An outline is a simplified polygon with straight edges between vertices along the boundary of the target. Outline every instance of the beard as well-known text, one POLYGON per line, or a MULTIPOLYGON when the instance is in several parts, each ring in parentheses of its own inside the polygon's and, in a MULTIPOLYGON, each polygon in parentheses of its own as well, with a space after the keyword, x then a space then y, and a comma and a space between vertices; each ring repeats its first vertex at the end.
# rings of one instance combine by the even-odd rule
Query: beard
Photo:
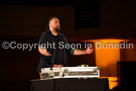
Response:
POLYGON ((60 28, 55 28, 56 31, 60 31, 60 28))

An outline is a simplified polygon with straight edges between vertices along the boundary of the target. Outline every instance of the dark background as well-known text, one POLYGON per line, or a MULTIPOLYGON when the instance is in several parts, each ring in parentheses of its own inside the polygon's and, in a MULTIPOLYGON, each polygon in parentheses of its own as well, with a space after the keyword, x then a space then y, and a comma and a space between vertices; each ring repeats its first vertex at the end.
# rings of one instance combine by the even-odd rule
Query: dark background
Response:
MULTIPOLYGON (((60 20, 61 28, 61 32, 65 35, 67 39, 70 43, 74 43, 78 42, 83 44, 82 40, 108 38, 128 39, 135 43, 136 35, 136 26, 135 28, 136 21, 136 1, 130 0, 78 0, 80 1, 73 0, 59 1, 61 0, 41 1, 19 1, 11 0, 13 1, 6 0, 0 1, 0 38, 1 46, 4 41, 12 42, 10 41, 15 41, 19 43, 37 43, 40 37, 41 33, 45 31, 45 28, 49 17, 54 16, 58 17, 60 20)), ((32 51, 24 50, 26 51, 15 49, 5 49, 1 48, 0 55, 0 91, 29 91, 31 86, 30 80, 35 79, 39 79, 39 75, 36 71, 37 66, 39 62, 40 55, 37 49, 33 49, 32 51)), ((95 50, 94 53, 90 55, 76 56, 68 55, 68 60, 69 66, 75 66, 83 64, 87 64, 91 66, 95 66, 95 50)), ((135 61, 136 59, 134 54, 136 53, 136 49, 128 51, 129 50, 121 50, 121 61, 135 61)))

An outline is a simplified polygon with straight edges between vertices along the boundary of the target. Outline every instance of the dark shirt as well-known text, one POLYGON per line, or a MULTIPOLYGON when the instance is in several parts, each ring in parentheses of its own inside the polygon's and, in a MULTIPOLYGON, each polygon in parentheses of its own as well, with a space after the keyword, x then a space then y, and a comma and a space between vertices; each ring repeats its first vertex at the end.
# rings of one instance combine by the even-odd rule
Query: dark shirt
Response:
POLYGON ((63 58, 62 60, 63 56, 62 58, 63 55, 62 54, 62 50, 63 49, 59 48, 59 42, 61 42, 61 40, 58 35, 56 36, 54 36, 55 44, 55 50, 54 51, 56 55, 55 56, 54 64, 59 64, 57 65, 62 64, 63 64, 62 62, 63 58))
MULTIPOLYGON (((47 52, 48 52, 52 55, 50 56, 46 56, 41 54, 40 61, 38 65, 37 70, 39 72, 41 72, 41 68, 44 68, 53 67, 53 64, 61 64, 65 66, 68 66, 67 59, 67 53, 73 55, 74 51, 74 49, 70 48, 66 49, 68 48, 64 48, 60 50, 60 49, 56 47, 56 49, 52 48, 47 48, 47 45, 46 48, 47 52)), ((62 33, 57 32, 57 36, 54 36, 51 32, 49 29, 47 32, 43 32, 41 36, 39 41, 40 45, 43 44, 51 43, 52 45, 55 41, 56 43, 60 41, 64 43, 64 45, 68 43, 66 39, 62 33)))

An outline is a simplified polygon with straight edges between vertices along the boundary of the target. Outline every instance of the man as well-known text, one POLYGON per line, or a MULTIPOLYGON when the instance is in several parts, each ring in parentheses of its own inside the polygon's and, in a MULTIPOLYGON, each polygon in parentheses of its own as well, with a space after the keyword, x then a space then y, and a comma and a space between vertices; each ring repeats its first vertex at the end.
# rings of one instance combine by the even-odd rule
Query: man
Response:
POLYGON ((48 25, 49 29, 47 32, 43 32, 40 38, 40 41, 39 41, 41 45, 39 48, 39 51, 41 55, 40 61, 38 66, 37 70, 40 74, 40 79, 41 77, 41 68, 52 67, 60 67, 67 66, 67 56, 66 54, 68 53, 72 55, 80 55, 91 54, 93 51, 94 50, 89 48, 89 47, 85 50, 74 49, 70 48, 63 48, 63 49, 59 47, 59 43, 62 42, 60 43, 66 44, 68 43, 63 34, 59 32, 60 28, 60 24, 58 18, 56 17, 51 17, 50 19, 49 17, 49 21, 48 25), (49 44, 53 44, 51 45, 55 44, 55 46, 53 46, 49 48, 50 47, 46 45, 49 44), (41 44, 45 44, 44 46, 41 44))

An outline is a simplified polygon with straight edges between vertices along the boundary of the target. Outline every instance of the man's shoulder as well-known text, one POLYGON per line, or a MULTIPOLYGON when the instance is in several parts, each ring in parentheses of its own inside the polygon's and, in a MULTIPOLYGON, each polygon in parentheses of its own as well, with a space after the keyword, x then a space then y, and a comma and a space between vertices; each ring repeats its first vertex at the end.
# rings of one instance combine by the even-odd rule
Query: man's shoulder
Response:
POLYGON ((48 30, 49 31, 44 31, 43 34, 47 34, 51 32, 48 30))
MULTIPOLYGON (((47 36, 47 35, 50 36, 52 35, 51 31, 48 30, 48 31, 43 32, 42 35, 47 36)), ((58 35, 64 37, 65 37, 63 33, 58 32, 58 35)))
POLYGON ((50 31, 44 31, 46 32, 42 32, 42 35, 46 36, 44 35, 49 35, 50 33, 50 31))
POLYGON ((59 35, 64 37, 64 34, 59 32, 59 35))

